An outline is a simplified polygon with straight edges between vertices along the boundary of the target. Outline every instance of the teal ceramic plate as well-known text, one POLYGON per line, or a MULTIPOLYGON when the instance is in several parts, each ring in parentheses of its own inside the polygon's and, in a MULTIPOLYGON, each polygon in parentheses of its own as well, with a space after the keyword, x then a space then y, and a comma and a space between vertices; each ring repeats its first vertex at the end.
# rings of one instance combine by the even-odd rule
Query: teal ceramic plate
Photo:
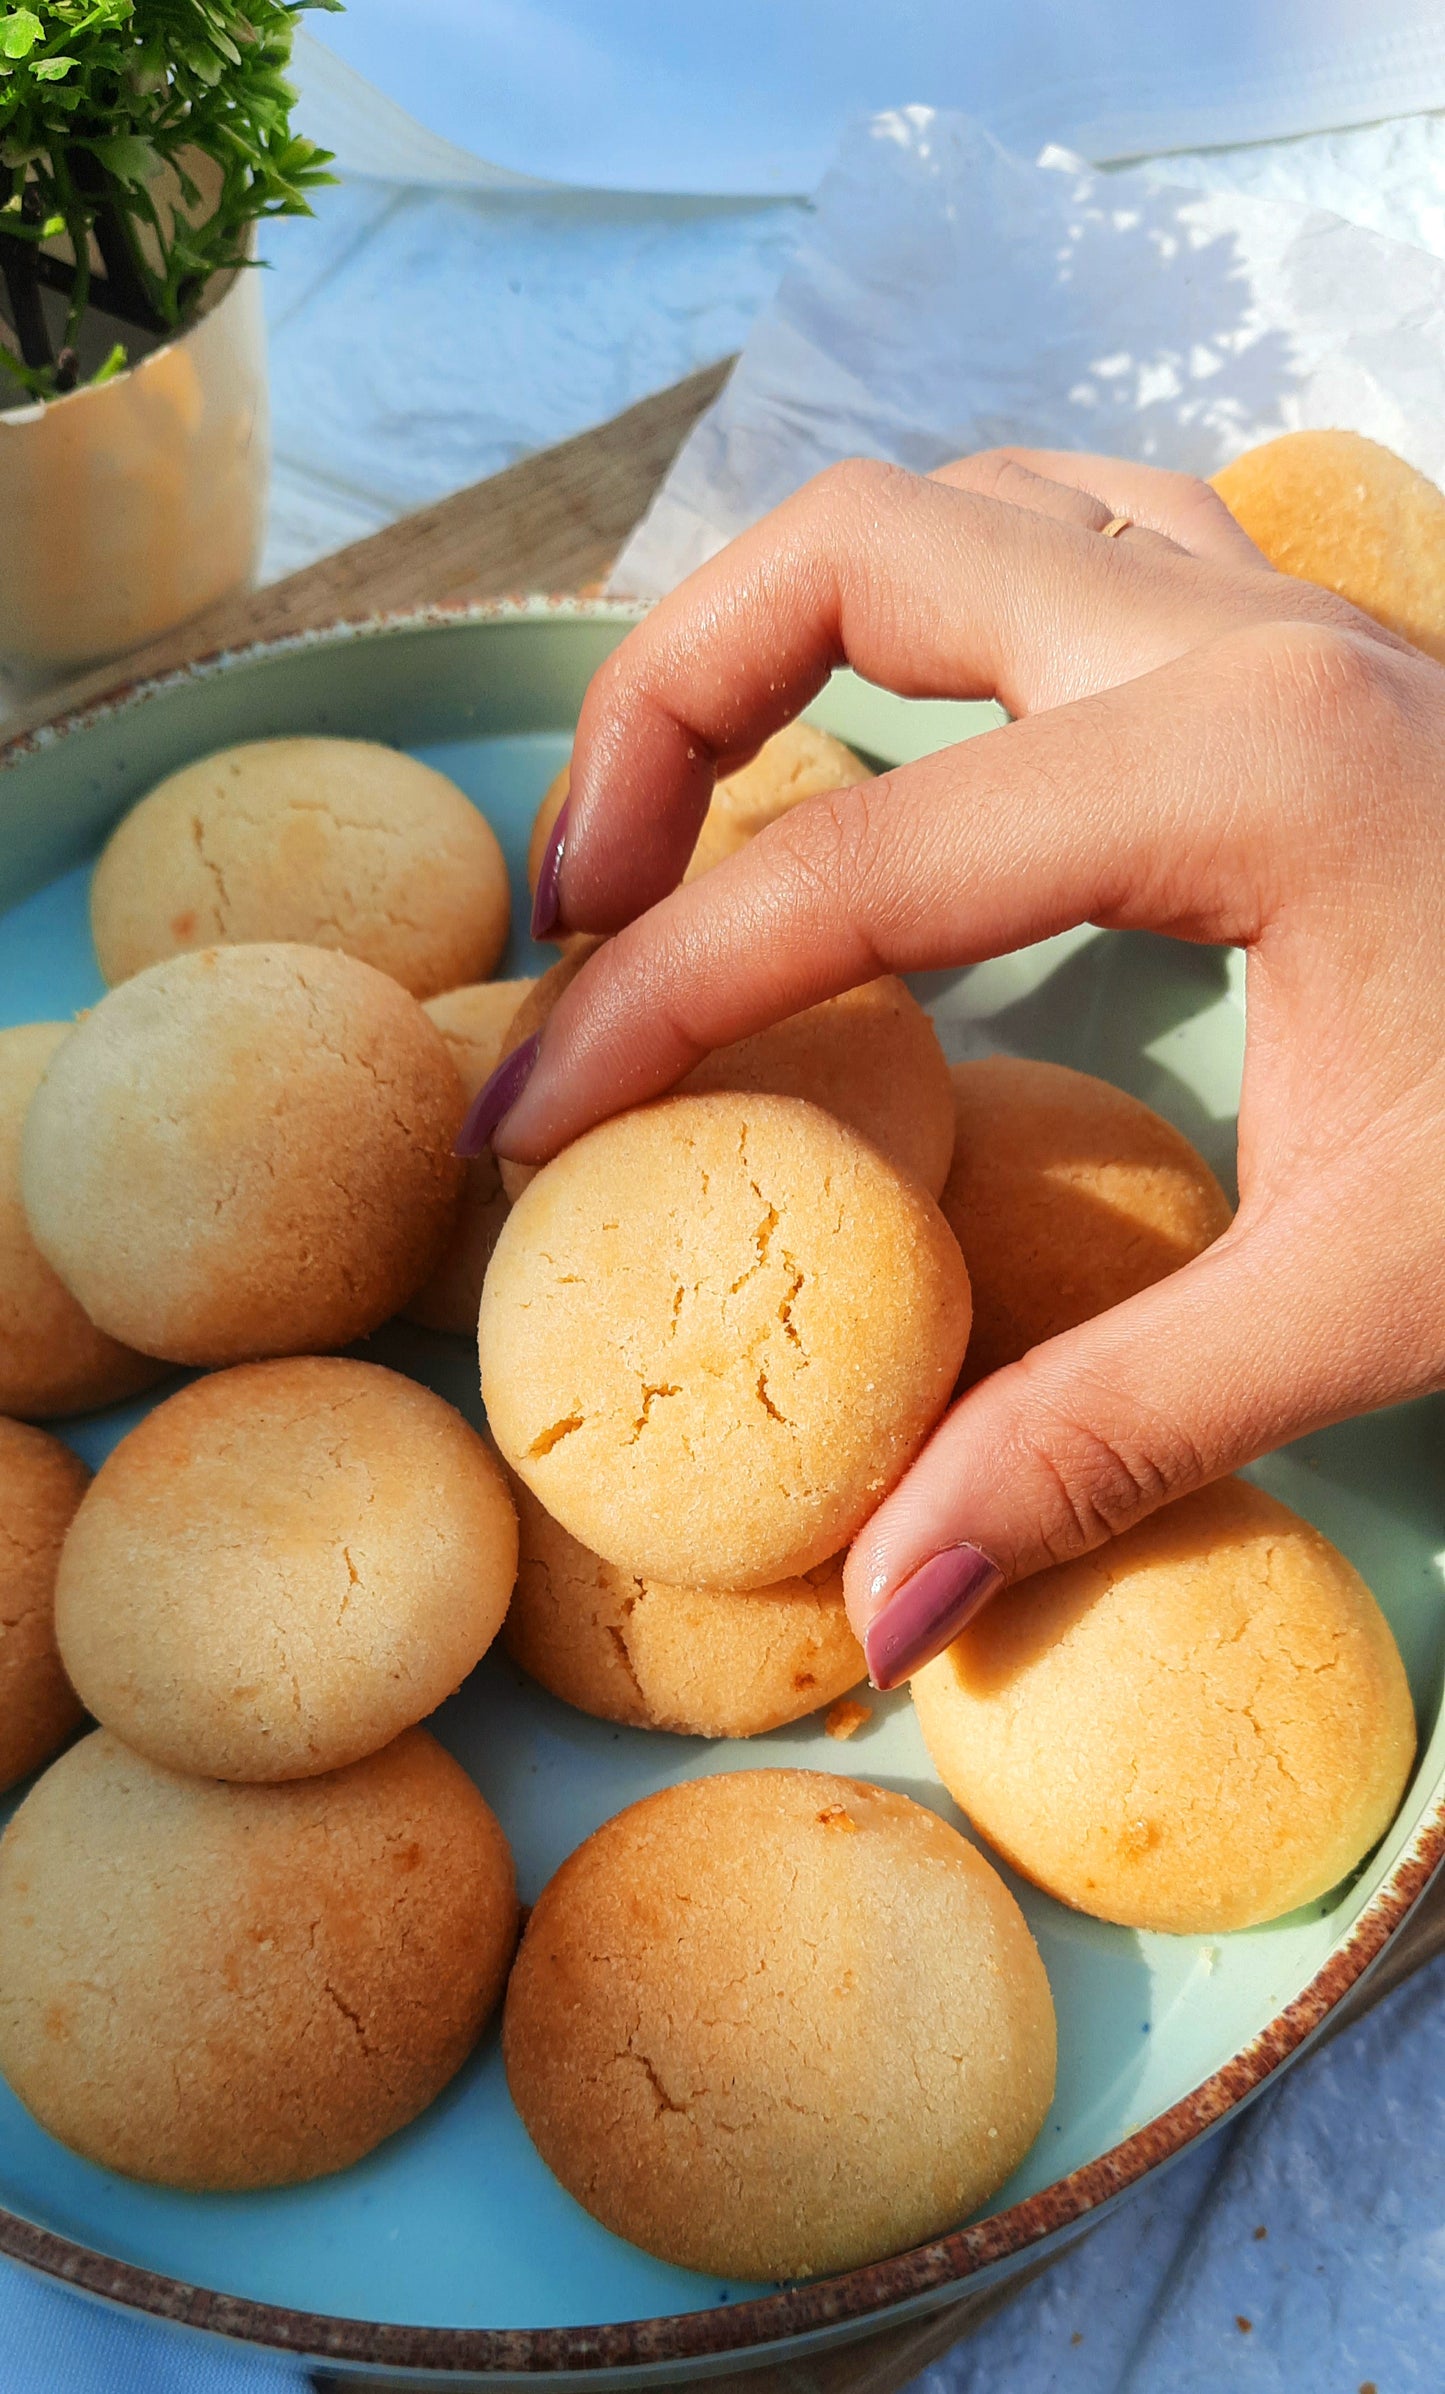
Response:
MULTIPOLYGON (((1397 1927, 1445 1846, 1443 1407, 1433 1400, 1325 1433, 1270 1459, 1256 1475, 1344 1547, 1381 1598, 1405 1655, 1421 1723, 1421 1762, 1398 1822, 1378 1853, 1326 1901, 1267 1928, 1211 1942, 1136 1934, 1080 1918, 1019 1885, 1054 1988, 1062 2039, 1057 2100, 1037 2145, 984 2218, 923 2249, 804 2288, 725 2285, 662 2265, 605 2233, 550 2180, 511 2110, 494 2032, 438 2104, 356 2169, 319 2184, 275 2194, 200 2198, 134 2185, 88 2165, 49 2140, 0 2086, 0 2249, 137 2308, 347 2365, 503 2379, 535 2373, 671 2383, 722 2361, 845 2338, 1015 2268, 1224 2116, 1300 2048, 1397 1927)), ((232 740, 299 730, 365 735, 400 744, 450 773, 485 810, 504 842, 520 902, 526 840, 538 796, 563 759, 587 679, 630 619, 620 608, 536 605, 373 625, 253 650, 131 692, 7 751, 0 774, 0 1024, 69 1013, 102 993, 85 923, 89 860, 120 811, 167 770, 232 740)), ((1171 1116, 1230 1177, 1243 1021, 1235 958, 1161 939, 1087 931, 923 987, 951 1054, 1011 1049, 1098 1070, 1171 1116)), ((614 1729, 565 1709, 490 1656, 435 1723, 504 1821, 529 1901, 564 1856, 603 1819, 664 1782, 779 1762, 839 1769, 901 1789, 952 1817, 902 1695, 877 1701, 870 1724, 844 1749, 815 1721, 744 1744, 692 1741, 614 1729)), ((904 703, 840 676, 813 712, 878 761, 899 761, 988 727, 992 709, 904 703)), ((422 1377, 479 1418, 471 1347, 394 1326, 365 1350, 422 1377)), ((93 1464, 136 1415, 134 1407, 65 1426, 93 1464)), ((519 909, 506 972, 540 970, 519 909)))

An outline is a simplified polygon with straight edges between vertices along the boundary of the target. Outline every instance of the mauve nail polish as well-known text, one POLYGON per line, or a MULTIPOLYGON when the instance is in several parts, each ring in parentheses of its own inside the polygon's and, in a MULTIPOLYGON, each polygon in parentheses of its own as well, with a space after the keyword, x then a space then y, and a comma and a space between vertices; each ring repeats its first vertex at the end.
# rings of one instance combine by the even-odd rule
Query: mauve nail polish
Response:
POLYGON ((474 1098, 455 1142, 454 1153, 461 1158, 475 1158, 485 1151, 497 1126, 518 1100, 535 1064, 542 1036, 539 1029, 503 1060, 474 1098))
POLYGON ((880 1692, 894 1688, 943 1650, 1003 1585, 1003 1574, 987 1554, 971 1544, 963 1543, 932 1556, 902 1583, 869 1627, 863 1644, 871 1682, 880 1692))
POLYGON ((534 941, 544 941, 555 931, 560 920, 560 871, 565 850, 570 808, 570 798, 563 801, 549 837, 540 868, 533 903, 531 934, 534 941))

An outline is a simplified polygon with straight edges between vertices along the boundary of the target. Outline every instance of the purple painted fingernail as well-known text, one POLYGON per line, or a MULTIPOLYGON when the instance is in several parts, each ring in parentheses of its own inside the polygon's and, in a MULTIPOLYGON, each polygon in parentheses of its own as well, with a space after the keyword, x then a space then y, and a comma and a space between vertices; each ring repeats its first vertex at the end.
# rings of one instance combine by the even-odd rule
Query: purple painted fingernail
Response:
POLYGON ((551 831, 538 875, 532 911, 531 934, 534 941, 545 941, 556 929, 560 920, 560 871, 565 851, 570 809, 570 798, 564 800, 551 831))
POLYGON ((894 1688, 942 1651, 1004 1584, 1003 1573, 987 1554, 971 1544, 963 1543, 932 1556, 902 1583, 868 1628, 863 1644, 871 1683, 882 1692, 894 1688))
POLYGON ((542 1034, 539 1029, 503 1060, 474 1098, 455 1142, 454 1153, 461 1158, 474 1158, 484 1153, 497 1127, 519 1098, 537 1060, 542 1034))

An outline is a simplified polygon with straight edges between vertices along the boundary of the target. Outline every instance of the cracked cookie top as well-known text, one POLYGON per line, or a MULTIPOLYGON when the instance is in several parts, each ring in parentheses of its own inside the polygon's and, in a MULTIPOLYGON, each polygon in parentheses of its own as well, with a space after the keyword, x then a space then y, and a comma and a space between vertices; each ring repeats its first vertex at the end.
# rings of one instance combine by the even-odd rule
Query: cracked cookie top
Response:
POLYGON ((1052 2098, 1055 2022, 1045 1969, 1017 1904, 987 1862, 949 1825, 905 1795, 831 1774, 778 1769, 725 1773, 666 1788, 609 1820, 565 1861, 535 1904, 509 1985, 502 2038, 512 2097, 540 2154, 571 2194, 608 2227, 663 2258, 722 2277, 770 2280, 851 2268, 954 2227, 1004 2181, 1035 2138, 1052 2098))
POLYGON ((375 1328, 409 1298, 434 1266, 454 1220, 462 1171, 451 1150, 464 1107, 461 1082, 441 1033, 398 983, 351 957, 315 947, 279 944, 207 949, 154 966, 110 992, 58 1047, 28 1112, 21 1148, 21 1191, 34 1242, 94 1323, 124 1344, 178 1363, 216 1364, 339 1346, 375 1328))
POLYGON ((239 1786, 184 1777, 138 1757, 104 1729, 73 1745, 25 1798, 0 1845, 0 2070, 48 2132, 101 2166, 140 2178, 194 2189, 254 2188, 300 2182, 347 2166, 423 2110, 462 2065, 503 1987, 519 1917, 511 1855, 502 1829, 470 1779, 428 1733, 414 1728, 365 1761, 324 1777, 275 1787, 239 1786))
POLYGON ((499 1461, 451 1405, 407 1377, 372 1364, 340 1357, 285 1359, 208 1374, 159 1405, 107 1456, 68 1536, 56 1591, 57 1633, 68 1672, 94 1716, 156 1762, 209 1777, 268 1782, 310 1776, 359 1760, 435 1709, 464 1680, 498 1632, 516 1575, 518 1525, 499 1461))
POLYGON ((1201 1935, 1263 1923, 1328 1892, 1359 1862, 1394 1817, 1414 1757, 1415 1723, 1406 1675, 1388 1623, 1358 1572, 1314 1527, 1257 1486, 1228 1478, 1169 1504, 1104 1547, 1017 1585, 911 1682, 921 1727, 938 1774, 981 1833, 1024 1875, 1076 1909, 1132 1927, 1201 1935))
POLYGON ((123 818, 98 860, 91 891, 92 932, 102 973, 112 985, 171 955, 217 944, 286 941, 338 948, 389 974, 421 998, 491 974, 505 946, 510 914, 509 882, 499 844, 482 814, 446 776, 400 751, 368 740, 290 736, 246 743, 198 760, 167 777, 123 818))
POLYGON ((936 1205, 862 1137, 802 1100, 730 1092, 667 1098, 596 1127, 541 1171, 503 1227, 483 1291, 479 1336, 483 1393, 493 1434, 507 1461, 566 1530, 620 1569, 686 1587, 748 1591, 810 1569, 842 1548, 899 1478, 946 1405, 967 1343, 971 1304, 964 1260, 936 1205))

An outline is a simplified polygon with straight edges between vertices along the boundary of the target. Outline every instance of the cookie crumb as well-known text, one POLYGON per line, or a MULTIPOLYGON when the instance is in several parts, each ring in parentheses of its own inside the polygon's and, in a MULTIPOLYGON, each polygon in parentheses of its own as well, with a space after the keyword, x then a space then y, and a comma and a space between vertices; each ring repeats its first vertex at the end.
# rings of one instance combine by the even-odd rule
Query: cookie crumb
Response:
POLYGON ((1236 2315, 1236 2326, 1243 2335, 1252 2332, 1253 2321, 1242 2315, 1236 2315))
POLYGON ((872 1718, 872 1708, 851 1699, 840 1699, 831 1706, 825 1716, 824 1727, 829 1736, 840 1741, 849 1739, 872 1718))
POLYGON ((1268 2230, 1266 2225, 1261 2224, 1253 2230, 1253 2241, 1265 2241, 1268 2236, 1268 2230))

